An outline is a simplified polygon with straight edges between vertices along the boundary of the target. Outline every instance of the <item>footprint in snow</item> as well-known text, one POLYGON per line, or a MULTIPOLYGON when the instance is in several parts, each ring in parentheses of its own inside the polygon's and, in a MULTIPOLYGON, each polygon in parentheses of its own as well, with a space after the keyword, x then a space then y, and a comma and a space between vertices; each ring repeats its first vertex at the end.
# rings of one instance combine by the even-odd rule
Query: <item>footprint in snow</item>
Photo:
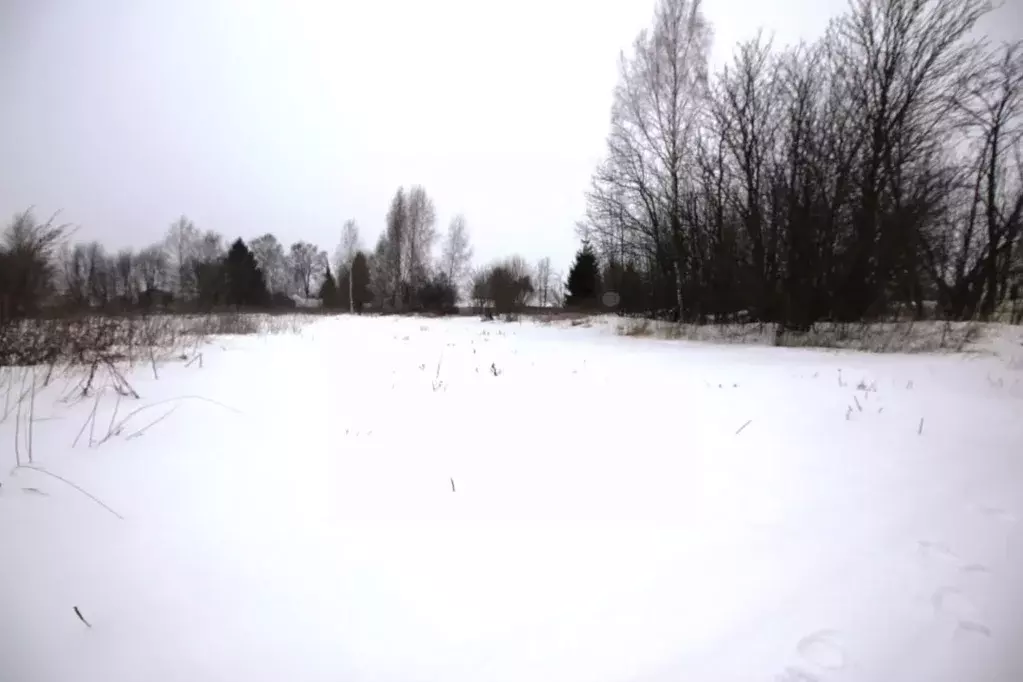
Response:
POLYGON ((775 677, 775 682, 820 682, 820 678, 804 670, 794 667, 788 667, 779 675, 775 677))
POLYGON ((840 643, 840 636, 838 632, 833 630, 821 630, 803 637, 796 645, 796 651, 803 659, 824 670, 839 670, 845 667, 847 663, 847 658, 844 650, 840 643))
POLYGON ((993 520, 1009 524, 1014 524, 1017 520, 1016 516, 1012 513, 998 506, 990 505, 978 505, 976 508, 979 513, 993 520))
POLYGON ((953 619, 957 626, 957 633, 974 634, 988 637, 992 634, 990 628, 980 621, 977 607, 960 589, 950 586, 946 586, 937 589, 932 596, 931 602, 937 616, 942 616, 953 619))
POLYGON ((975 574, 987 574, 991 573, 991 569, 986 565, 979 563, 974 563, 962 567, 961 569, 964 573, 975 574))
POLYGON ((960 563, 960 557, 947 546, 941 543, 922 540, 918 542, 918 553, 926 559, 942 561, 956 564, 960 563))

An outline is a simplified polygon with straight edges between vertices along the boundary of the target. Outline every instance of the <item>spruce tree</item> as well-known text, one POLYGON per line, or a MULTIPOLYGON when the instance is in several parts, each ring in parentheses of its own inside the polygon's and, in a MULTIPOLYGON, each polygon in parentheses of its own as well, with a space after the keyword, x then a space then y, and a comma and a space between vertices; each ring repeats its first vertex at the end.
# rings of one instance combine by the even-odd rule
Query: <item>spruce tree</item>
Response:
POLYGON ((339 303, 339 293, 336 281, 328 264, 323 282, 321 285, 318 294, 324 308, 333 309, 338 307, 339 303))
POLYGON ((266 305, 269 299, 269 295, 263 274, 257 264, 256 259, 240 237, 233 243, 224 260, 223 270, 226 290, 226 301, 229 305, 257 307, 266 305))
POLYGON ((352 266, 354 310, 358 313, 362 312, 363 307, 371 301, 372 297, 370 290, 370 273, 369 264, 366 255, 361 251, 356 254, 352 266))
POLYGON ((587 308, 595 308, 600 294, 600 283, 599 268, 596 255, 588 241, 583 241, 582 248, 577 252, 575 260, 569 272, 567 284, 566 305, 570 307, 587 308))

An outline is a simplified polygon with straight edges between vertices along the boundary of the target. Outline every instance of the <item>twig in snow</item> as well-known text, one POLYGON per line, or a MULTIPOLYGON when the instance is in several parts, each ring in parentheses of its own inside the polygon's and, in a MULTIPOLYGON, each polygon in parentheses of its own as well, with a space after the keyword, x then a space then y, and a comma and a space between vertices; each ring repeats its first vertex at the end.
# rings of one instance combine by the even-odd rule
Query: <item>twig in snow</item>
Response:
POLYGON ((856 396, 854 394, 854 399, 857 409, 862 413, 863 409, 856 396))
POLYGON ((124 521, 124 517, 107 505, 101 500, 71 481, 36 465, 22 465, 15 469, 29 469, 52 477, 66 484, 75 489, 105 509, 119 519, 124 521))
POLYGON ((95 442, 95 437, 94 439, 96 421, 98 414, 98 405, 103 392, 102 389, 97 390, 93 409, 90 420, 89 439, 89 447, 93 446, 95 442))
POLYGON ((451 478, 450 478, 450 479, 452 490, 452 492, 456 492, 455 483, 452 476, 451 478))
POLYGON ((918 428, 918 435, 922 435, 922 433, 924 425, 924 419, 925 418, 921 417, 918 428))
POLYGON ((128 392, 124 394, 136 399, 140 399, 139 395, 124 377, 109 358, 106 362, 108 367, 108 371, 115 377, 115 389, 118 393, 122 393, 122 388, 128 392))
MULTIPOLYGON (((109 438, 122 432, 127 422, 142 411, 168 403, 186 400, 198 400, 210 403, 233 412, 241 415, 241 411, 217 401, 200 396, 191 395, 172 398, 141 406, 131 412, 115 424, 113 430, 99 444, 106 442, 109 438)), ((168 413, 163 416, 166 417, 168 413)))
POLYGON ((34 463, 33 450, 33 427, 34 413, 35 391, 36 386, 35 379, 35 367, 33 366, 32 370, 31 387, 32 391, 30 399, 27 440, 28 460, 30 464, 34 463))
POLYGON ((753 421, 750 419, 745 423, 736 431, 736 435, 738 435, 753 421))
MULTIPOLYGON (((95 422, 96 415, 100 395, 98 393, 95 399, 93 408, 87 420, 83 423, 82 427, 73 442, 72 447, 76 447, 78 442, 85 431, 86 428, 95 422)), ((90 437, 90 447, 91 445, 91 435, 90 437)))
POLYGON ((115 408, 111 416, 110 421, 108 425, 108 430, 107 434, 104 438, 104 440, 110 437, 111 432, 112 433, 115 420, 118 414, 120 401, 121 401, 122 394, 118 391, 117 398, 115 404, 115 408))
POLYGON ((76 615, 87 627, 91 628, 91 624, 84 618, 77 606, 74 606, 73 608, 76 615))

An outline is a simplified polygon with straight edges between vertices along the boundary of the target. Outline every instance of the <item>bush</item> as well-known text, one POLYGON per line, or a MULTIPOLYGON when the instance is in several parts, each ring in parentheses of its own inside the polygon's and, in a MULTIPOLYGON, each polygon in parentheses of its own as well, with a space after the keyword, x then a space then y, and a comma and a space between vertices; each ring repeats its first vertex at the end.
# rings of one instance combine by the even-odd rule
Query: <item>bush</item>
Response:
POLYGON ((457 302, 457 290, 454 284, 449 280, 445 274, 441 273, 428 280, 419 290, 418 299, 421 309, 427 312, 444 315, 449 315, 458 313, 457 302))

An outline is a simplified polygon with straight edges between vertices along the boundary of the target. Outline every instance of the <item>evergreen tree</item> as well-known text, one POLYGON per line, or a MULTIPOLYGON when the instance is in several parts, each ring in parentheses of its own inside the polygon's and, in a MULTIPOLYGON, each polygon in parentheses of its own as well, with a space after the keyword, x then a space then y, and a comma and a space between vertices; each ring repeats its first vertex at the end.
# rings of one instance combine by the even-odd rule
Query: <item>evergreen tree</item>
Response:
POLYGON ((584 241, 581 249, 577 252, 575 261, 570 269, 566 286, 567 290, 566 305, 570 307, 589 308, 596 307, 597 301, 600 294, 600 284, 599 267, 595 253, 588 241, 584 241))
POLYGON ((269 295, 263 273, 259 268, 255 258, 242 239, 238 238, 231 246, 224 260, 223 270, 226 304, 234 306, 249 306, 256 307, 266 305, 269 299, 269 295))
POLYGON ((198 307, 203 310, 211 310, 215 307, 225 302, 226 288, 226 267, 224 262, 218 260, 211 262, 199 262, 194 265, 194 273, 192 273, 196 289, 198 307))
POLYGON ((337 284, 328 264, 324 279, 320 287, 318 294, 324 308, 333 309, 338 307, 340 302, 338 285, 337 284))
POLYGON ((361 250, 354 258, 352 266, 353 270, 352 274, 353 280, 352 284, 354 303, 354 310, 359 313, 372 299, 372 295, 370 289, 370 272, 369 263, 365 254, 361 250))

